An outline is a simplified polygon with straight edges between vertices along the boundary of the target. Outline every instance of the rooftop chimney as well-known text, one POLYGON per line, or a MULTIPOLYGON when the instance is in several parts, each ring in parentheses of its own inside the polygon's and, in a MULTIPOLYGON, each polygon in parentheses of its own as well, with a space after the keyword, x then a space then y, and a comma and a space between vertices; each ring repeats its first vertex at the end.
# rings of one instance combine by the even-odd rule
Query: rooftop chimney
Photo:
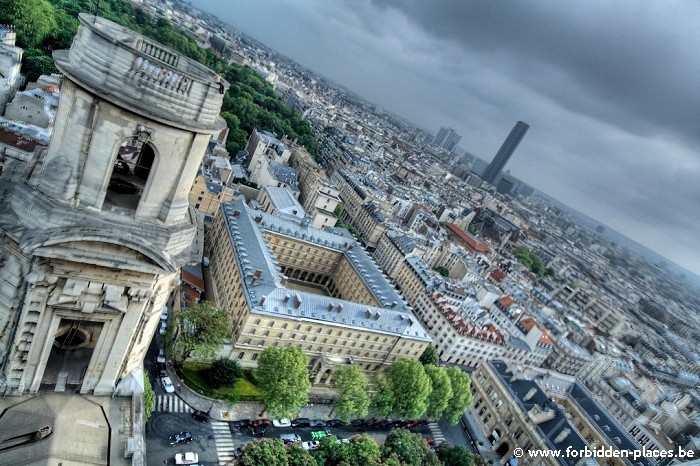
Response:
POLYGON ((536 394, 537 390, 537 389, 533 387, 527 393, 523 399, 524 401, 528 401, 529 400, 536 394))
POLYGON ((302 303, 302 299, 299 293, 298 292, 295 296, 295 305, 294 307, 298 309, 301 305, 302 303))
POLYGON ((567 438, 571 431, 569 428, 565 428, 554 440, 555 443, 561 443, 567 438))

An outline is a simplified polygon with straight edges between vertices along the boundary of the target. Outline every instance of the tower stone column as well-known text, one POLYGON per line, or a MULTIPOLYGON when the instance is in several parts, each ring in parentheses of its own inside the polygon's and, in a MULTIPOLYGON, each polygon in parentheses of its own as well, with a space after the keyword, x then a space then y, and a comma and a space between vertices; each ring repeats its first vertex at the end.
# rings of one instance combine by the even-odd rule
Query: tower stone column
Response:
POLYGON ((28 162, 14 161, 13 169, 0 176, 0 188, 8 193, 0 208, 0 332, 0 386, 6 394, 50 390, 71 390, 96 394, 129 393, 142 388, 142 360, 158 325, 160 312, 178 282, 180 266, 200 259, 194 241, 198 233, 196 217, 188 205, 188 194, 211 136, 226 127, 219 113, 227 83, 209 69, 145 37, 102 18, 80 14, 80 26, 70 50, 53 52, 56 66, 64 76, 52 140, 47 151, 28 162))

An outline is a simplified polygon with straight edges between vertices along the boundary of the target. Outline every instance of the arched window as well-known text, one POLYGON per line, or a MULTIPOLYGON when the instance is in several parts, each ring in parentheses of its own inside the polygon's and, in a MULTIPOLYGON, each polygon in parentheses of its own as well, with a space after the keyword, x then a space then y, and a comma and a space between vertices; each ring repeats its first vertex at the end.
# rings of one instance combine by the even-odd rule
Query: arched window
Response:
POLYGON ((152 145, 146 142, 147 138, 135 138, 126 141, 120 146, 108 185, 105 204, 131 210, 136 210, 145 189, 155 158, 155 152, 152 145))

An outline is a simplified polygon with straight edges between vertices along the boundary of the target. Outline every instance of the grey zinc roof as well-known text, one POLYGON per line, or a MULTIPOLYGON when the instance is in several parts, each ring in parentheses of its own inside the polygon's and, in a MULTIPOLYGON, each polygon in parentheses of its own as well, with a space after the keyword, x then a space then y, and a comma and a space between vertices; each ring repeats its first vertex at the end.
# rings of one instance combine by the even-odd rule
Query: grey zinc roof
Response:
POLYGON ((297 181, 297 173, 295 169, 291 167, 285 165, 271 160, 270 165, 270 170, 273 177, 277 180, 289 185, 295 184, 297 181))
POLYGON ((248 208, 242 199, 222 204, 222 210, 237 259, 237 265, 244 279, 244 295, 252 312, 301 319, 320 321, 345 327, 375 331, 425 341, 431 339, 399 295, 355 240, 297 224, 291 221, 248 208), (365 282, 382 307, 377 307, 285 288, 282 283, 283 277, 280 267, 267 245, 263 230, 298 239, 342 252, 365 282))
POLYGON ((415 249, 415 243, 408 235, 404 234, 399 231, 395 230, 390 230, 387 234, 394 245, 405 255, 411 252, 415 249))
POLYGON ((292 213, 294 209, 298 211, 295 215, 301 217, 304 215, 304 210, 295 197, 287 190, 285 188, 273 186, 268 186, 264 188, 271 202, 277 210, 286 212, 287 213, 292 213))

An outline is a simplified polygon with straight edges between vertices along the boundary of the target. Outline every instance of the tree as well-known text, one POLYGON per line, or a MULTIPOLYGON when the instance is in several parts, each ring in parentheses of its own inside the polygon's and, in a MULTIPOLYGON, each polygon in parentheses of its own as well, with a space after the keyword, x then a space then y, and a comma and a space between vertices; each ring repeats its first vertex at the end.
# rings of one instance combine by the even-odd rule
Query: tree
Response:
POLYGON ((405 429, 393 429, 387 437, 382 449, 382 458, 388 458, 395 457, 402 465, 413 466, 420 466, 428 464, 434 464, 437 459, 434 453, 430 451, 429 447, 425 439, 419 434, 413 433, 405 429))
POLYGON ((225 358, 220 358, 215 360, 209 368, 204 372, 204 377, 207 382, 212 388, 216 388, 224 386, 230 386, 234 384, 237 379, 241 377, 242 373, 242 370, 238 362, 225 358))
POLYGON ((155 393, 151 384, 148 376, 146 372, 144 372, 144 422, 147 422, 155 409, 155 393))
POLYGON ((428 406, 426 412, 427 417, 433 419, 439 419, 447 407, 449 402, 453 395, 453 393, 450 379, 444 367, 437 367, 433 365, 427 365, 423 367, 431 382, 432 390, 427 400, 428 406))
POLYGON ((318 463, 312 454, 305 450, 298 444, 295 444, 287 447, 287 452, 288 466, 318 466, 318 463))
POLYGON ((452 447, 445 443, 442 443, 436 450, 437 457, 443 464, 445 466, 474 466, 474 458, 469 450, 463 445, 457 445, 452 447))
POLYGON ((56 17, 56 11, 53 5, 46 0, 0 0, 0 22, 4 24, 10 24, 14 25, 17 36, 17 44, 24 48, 33 48, 37 46, 50 34, 57 28, 56 17))
POLYGON ((456 424, 459 420, 464 411, 470 407, 473 401, 473 396, 471 392, 471 380, 467 374, 457 367, 449 367, 446 371, 450 379, 453 395, 449 401, 444 413, 446 420, 451 424, 456 424))
POLYGON ((427 345, 419 360, 423 365, 431 364, 437 366, 439 361, 439 356, 436 348, 431 345, 427 345))
POLYGON ((243 454, 238 460, 237 464, 244 466, 258 466, 262 465, 269 466, 288 466, 287 453, 283 441, 279 439, 262 439, 262 440, 248 443, 243 449, 243 454))
POLYGON ((52 58, 41 51, 37 49, 29 49, 25 51, 22 66, 22 72, 26 75, 29 82, 36 81, 42 74, 49 74, 57 72, 52 58))
POLYGON ((449 269, 443 266, 438 266, 433 269, 437 272, 442 276, 444 277, 448 277, 449 275, 449 269))
POLYGON ((345 457, 341 459, 350 465, 368 465, 368 466, 380 463, 381 453, 380 449, 375 440, 366 434, 354 435, 346 445, 345 452, 345 457))
POLYGON ((293 347, 282 349, 275 347, 269 347, 260 354, 255 376, 260 393, 261 401, 273 417, 288 418, 292 417, 293 413, 308 402, 308 394, 311 387, 308 370, 308 359, 300 348, 293 347))
POLYGON ((374 393, 371 404, 372 410, 376 416, 385 417, 390 415, 393 410, 394 402, 394 396, 391 385, 385 374, 379 374, 374 377, 373 390, 374 393))
POLYGON ((403 358, 394 362, 386 372, 387 376, 394 398, 394 410, 400 417, 413 418, 420 417, 426 411, 427 405, 427 399, 430 394, 431 390, 430 380, 422 366, 418 361, 403 358))
POLYGON ((230 322, 228 313, 218 307, 213 303, 205 301, 187 309, 175 313, 175 320, 177 324, 177 329, 173 335, 173 346, 176 364, 181 364, 188 358, 194 355, 205 358, 213 357, 223 345, 225 340, 230 334, 229 328, 230 322))
POLYGON ((333 380, 338 396, 334 403, 334 408, 339 418, 347 422, 352 417, 363 417, 367 415, 370 402, 368 394, 366 377, 357 365, 350 365, 341 368, 336 371, 334 375, 333 380))

